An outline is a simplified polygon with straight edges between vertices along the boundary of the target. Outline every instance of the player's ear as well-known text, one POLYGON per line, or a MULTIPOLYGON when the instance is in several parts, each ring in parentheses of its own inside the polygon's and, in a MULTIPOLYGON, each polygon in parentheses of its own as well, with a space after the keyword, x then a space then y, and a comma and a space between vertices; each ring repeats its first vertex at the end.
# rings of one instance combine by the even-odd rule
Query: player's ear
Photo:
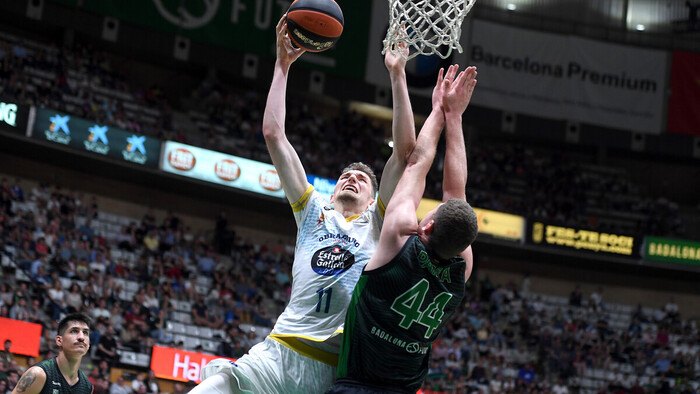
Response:
POLYGON ((431 219, 426 225, 422 226, 422 230, 426 235, 430 235, 432 232, 434 228, 434 220, 431 219))
POLYGON ((330 199, 330 203, 333 204, 334 202, 334 194, 331 194, 330 199))
POLYGON ((429 236, 432 232, 434 228, 434 220, 431 219, 428 223, 424 224, 421 223, 418 227, 417 232, 420 235, 424 235, 425 237, 429 236))
POLYGON ((55 339, 56 344, 60 347, 61 345, 62 347, 62 336, 58 335, 57 335, 55 339))

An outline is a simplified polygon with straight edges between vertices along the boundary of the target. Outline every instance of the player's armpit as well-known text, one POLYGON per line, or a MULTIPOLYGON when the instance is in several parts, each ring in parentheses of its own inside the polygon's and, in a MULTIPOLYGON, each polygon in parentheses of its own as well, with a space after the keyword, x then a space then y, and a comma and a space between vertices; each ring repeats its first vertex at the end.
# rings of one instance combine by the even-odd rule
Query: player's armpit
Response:
POLYGON ((466 264, 465 275, 465 283, 467 282, 471 274, 473 267, 473 258, 472 247, 470 244, 461 254, 460 252, 460 257, 461 257, 465 260, 466 264))
POLYGON ((13 390, 12 394, 18 393, 29 394, 36 394, 40 393, 43 387, 46 380, 46 375, 44 371, 40 368, 36 367, 32 367, 25 372, 22 376, 13 390))
POLYGON ((413 204, 407 200, 393 200, 387 210, 381 232, 378 247, 365 268, 366 272, 383 266, 393 259, 400 251, 411 233, 415 232, 416 225, 417 221, 413 204))

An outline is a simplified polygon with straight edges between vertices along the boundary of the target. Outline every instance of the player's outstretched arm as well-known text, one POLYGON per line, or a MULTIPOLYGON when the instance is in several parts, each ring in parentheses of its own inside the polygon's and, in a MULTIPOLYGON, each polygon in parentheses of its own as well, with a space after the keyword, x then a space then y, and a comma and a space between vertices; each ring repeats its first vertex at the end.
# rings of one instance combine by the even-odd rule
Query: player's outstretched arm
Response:
POLYGON ((31 367, 22 375, 12 392, 12 394, 20 393, 25 394, 37 394, 41 392, 45 382, 46 382, 46 373, 39 367, 31 367))
MULTIPOLYGON (((380 192, 381 199, 384 204, 388 203, 405 168, 408 156, 413 149, 416 142, 414 118, 408 91, 405 69, 406 59, 402 56, 408 56, 409 50, 405 42, 399 41, 394 49, 395 53, 388 49, 385 55, 385 65, 389 72, 392 91, 392 107, 393 111, 392 128, 393 151, 385 166, 381 179, 380 192)), ((394 33, 402 36, 406 34, 404 29, 399 29, 394 33)))
MULTIPOLYGON (((424 192, 426 181, 426 176, 434 160, 438 140, 444 125, 444 115, 442 107, 442 99, 444 86, 443 71, 441 68, 433 95, 433 107, 431 113, 423 125, 417 139, 416 144, 408 158, 406 167, 399 181, 393 196, 387 207, 378 247, 368 264, 366 269, 370 270, 380 267, 388 262, 399 252, 408 236, 415 231, 417 222, 416 211, 424 192)), ((451 67, 447 75, 455 75, 451 67)))
MULTIPOLYGON (((476 84, 476 77, 477 73, 475 67, 468 67, 452 82, 448 82, 443 94, 443 109, 445 113, 446 131, 446 148, 443 181, 443 202, 455 197, 466 201, 466 187, 468 171, 465 143, 462 126, 462 115, 469 103, 476 84)), ((468 246, 460 255, 466 261, 465 282, 470 276, 473 265, 472 246, 468 246)))
POLYGON ((276 27, 277 39, 277 59, 275 64, 273 78, 268 96, 263 119, 262 130, 272 161, 277 171, 286 195, 291 204, 298 201, 308 187, 305 171, 298 155, 287 138, 285 132, 286 102, 286 90, 288 74, 291 64, 303 54, 305 50, 293 47, 286 31, 286 14, 281 18, 276 27))
POLYGON ((446 148, 443 178, 443 202, 452 198, 466 199, 466 187, 468 170, 465 144, 462 125, 462 116, 469 103, 476 84, 476 77, 477 73, 475 67, 469 67, 457 76, 453 82, 449 82, 444 92, 443 107, 445 113, 446 131, 446 148))

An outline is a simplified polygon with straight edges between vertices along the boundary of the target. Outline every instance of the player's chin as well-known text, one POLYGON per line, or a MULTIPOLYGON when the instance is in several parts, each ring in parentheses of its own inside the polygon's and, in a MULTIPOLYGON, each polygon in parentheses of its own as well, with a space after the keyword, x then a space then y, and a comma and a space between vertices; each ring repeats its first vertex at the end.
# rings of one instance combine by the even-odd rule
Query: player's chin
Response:
POLYGON ((348 202, 354 202, 358 201, 359 197, 359 195, 351 191, 346 190, 342 190, 344 191, 339 192, 335 198, 335 200, 339 201, 348 202))

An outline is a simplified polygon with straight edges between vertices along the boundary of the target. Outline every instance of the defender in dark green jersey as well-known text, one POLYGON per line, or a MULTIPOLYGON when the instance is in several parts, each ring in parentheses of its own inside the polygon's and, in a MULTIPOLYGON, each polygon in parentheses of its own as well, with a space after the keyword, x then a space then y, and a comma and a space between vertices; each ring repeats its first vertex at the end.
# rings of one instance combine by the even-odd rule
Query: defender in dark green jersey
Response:
POLYGON ((93 387, 83 372, 79 370, 82 358, 89 350, 90 319, 86 315, 78 313, 68 315, 59 322, 56 339, 56 343, 59 349, 58 357, 40 362, 28 369, 21 377, 12 393, 45 394, 89 394, 93 393, 93 387))
POLYGON ((478 233, 476 214, 466 201, 465 189, 467 176, 466 153, 461 124, 462 115, 469 102, 476 83, 476 69, 471 66, 457 76, 458 66, 449 67, 444 79, 441 69, 433 95, 433 110, 423 126, 394 195, 387 208, 378 248, 365 268, 355 288, 347 314, 337 373, 336 383, 329 393, 411 393, 420 388, 428 372, 432 344, 463 299, 465 283, 471 272, 472 264, 471 244, 478 233), (445 123, 447 138, 443 182, 443 202, 426 214, 418 225, 416 212, 425 188, 426 176, 435 156, 438 139, 445 123))

